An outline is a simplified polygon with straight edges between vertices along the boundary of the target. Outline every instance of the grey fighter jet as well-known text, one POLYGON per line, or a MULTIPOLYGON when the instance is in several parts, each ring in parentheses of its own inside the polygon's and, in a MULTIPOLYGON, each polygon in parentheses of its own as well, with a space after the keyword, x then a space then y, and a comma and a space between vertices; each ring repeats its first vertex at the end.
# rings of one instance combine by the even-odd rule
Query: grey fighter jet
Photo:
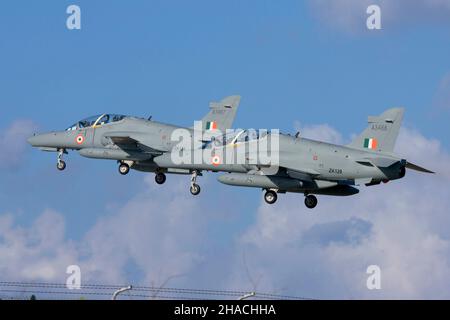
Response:
MULTIPOLYGON (((166 180, 165 173, 186 174, 192 174, 195 178, 201 173, 197 171, 193 172, 187 169, 158 166, 152 159, 158 156, 171 151, 177 143, 171 140, 172 133, 178 129, 184 129, 194 137, 194 128, 186 128, 154 121, 130 116, 111 114, 103 114, 83 119, 70 126, 65 130, 33 135, 27 141, 33 146, 45 151, 57 152, 57 169, 62 171, 67 167, 63 157, 70 150, 78 151, 80 155, 88 158, 118 160, 120 174, 125 175, 132 169, 140 171, 156 173, 155 178, 156 183, 163 184, 166 180)), ((207 132, 219 130, 224 132, 232 126, 240 101, 240 96, 230 96, 219 102, 210 102, 210 112, 202 119, 202 136, 207 136, 207 132)), ((192 192, 197 195, 200 191, 200 187, 193 183, 192 192)))
MULTIPOLYGON (((369 126, 349 145, 342 146, 303 138, 298 133, 294 136, 282 134, 277 134, 277 153, 276 170, 267 170, 267 163, 262 163, 258 159, 258 152, 252 151, 251 144, 267 145, 273 149, 274 134, 270 132, 260 134, 247 130, 240 131, 230 136, 218 137, 203 148, 213 148, 211 161, 206 161, 202 164, 192 161, 179 164, 174 164, 172 153, 167 153, 157 156, 152 161, 160 167, 169 167, 193 170, 205 170, 229 172, 217 178, 221 183, 234 186, 257 187, 265 191, 264 198, 268 204, 276 203, 278 194, 289 192, 303 193, 305 197, 305 204, 307 208, 314 208, 318 202, 315 195, 346 196, 357 194, 359 190, 355 186, 363 185, 371 186, 405 177, 406 169, 429 173, 433 172, 416 165, 393 153, 394 147, 399 131, 404 112, 403 108, 395 108, 386 111, 379 116, 370 116, 368 120, 369 126), (217 154, 225 158, 228 149, 239 150, 245 155, 243 164, 221 158, 217 154)), ((194 149, 193 159, 196 152, 202 152, 194 149)))

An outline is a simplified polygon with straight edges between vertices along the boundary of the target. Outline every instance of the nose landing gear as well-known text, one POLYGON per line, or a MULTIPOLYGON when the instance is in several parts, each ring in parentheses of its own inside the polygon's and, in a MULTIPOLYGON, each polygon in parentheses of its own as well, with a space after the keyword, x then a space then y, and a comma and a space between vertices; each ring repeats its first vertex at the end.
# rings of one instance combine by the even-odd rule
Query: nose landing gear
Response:
POLYGON ((64 162, 63 159, 63 154, 67 154, 66 150, 64 149, 60 149, 59 151, 58 149, 57 164, 57 169, 61 171, 65 170, 66 166, 65 160, 64 162))
POLYGON ((190 191, 192 195, 198 195, 201 191, 200 185, 196 184, 196 180, 199 175, 201 175, 201 173, 196 170, 195 169, 192 173, 191 182, 190 191))

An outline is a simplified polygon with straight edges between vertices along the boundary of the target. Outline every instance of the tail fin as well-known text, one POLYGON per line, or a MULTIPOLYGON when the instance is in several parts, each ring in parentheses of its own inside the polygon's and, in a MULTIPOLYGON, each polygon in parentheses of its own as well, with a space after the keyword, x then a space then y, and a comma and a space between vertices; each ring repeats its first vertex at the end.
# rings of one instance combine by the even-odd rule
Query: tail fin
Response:
POLYGON ((404 112, 404 108, 394 108, 385 111, 384 113, 379 116, 369 116, 368 120, 369 126, 350 144, 347 146, 358 149, 365 149, 382 152, 393 152, 395 144, 399 131, 403 117, 404 112))
POLYGON ((230 96, 225 98, 219 102, 210 102, 210 110, 208 114, 202 119, 203 130, 209 131, 213 131, 217 129, 223 132, 227 129, 231 129, 240 101, 240 96, 230 96))

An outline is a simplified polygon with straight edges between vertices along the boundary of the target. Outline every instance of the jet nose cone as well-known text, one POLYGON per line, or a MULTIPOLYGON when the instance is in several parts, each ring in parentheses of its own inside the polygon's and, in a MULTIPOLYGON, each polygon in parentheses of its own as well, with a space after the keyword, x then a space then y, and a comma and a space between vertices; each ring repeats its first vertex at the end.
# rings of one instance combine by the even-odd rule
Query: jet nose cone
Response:
POLYGON ((38 146, 38 145, 40 141, 38 140, 40 140, 38 135, 34 134, 33 136, 27 139, 27 141, 30 145, 34 147, 38 146))
POLYGON ((30 145, 34 147, 52 147, 55 139, 54 139, 53 135, 46 133, 40 134, 36 134, 36 133, 31 137, 27 139, 27 140, 30 145))
POLYGON ((47 132, 49 133, 35 134, 27 140, 30 145, 34 147, 49 149, 47 151, 55 151, 52 149, 59 148, 66 148, 71 146, 70 141, 74 141, 72 137, 67 135, 66 132, 47 132))

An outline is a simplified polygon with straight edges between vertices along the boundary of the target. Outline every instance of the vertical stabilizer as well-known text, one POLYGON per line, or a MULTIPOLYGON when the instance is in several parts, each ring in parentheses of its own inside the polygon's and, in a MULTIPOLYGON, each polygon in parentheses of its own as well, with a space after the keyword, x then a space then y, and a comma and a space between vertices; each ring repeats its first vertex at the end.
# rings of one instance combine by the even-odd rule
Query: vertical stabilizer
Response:
POLYGON ((404 112, 404 108, 394 108, 385 111, 384 113, 379 116, 369 116, 368 121, 368 127, 351 143, 348 146, 353 148, 360 149, 391 153, 394 149, 403 117, 404 112))

